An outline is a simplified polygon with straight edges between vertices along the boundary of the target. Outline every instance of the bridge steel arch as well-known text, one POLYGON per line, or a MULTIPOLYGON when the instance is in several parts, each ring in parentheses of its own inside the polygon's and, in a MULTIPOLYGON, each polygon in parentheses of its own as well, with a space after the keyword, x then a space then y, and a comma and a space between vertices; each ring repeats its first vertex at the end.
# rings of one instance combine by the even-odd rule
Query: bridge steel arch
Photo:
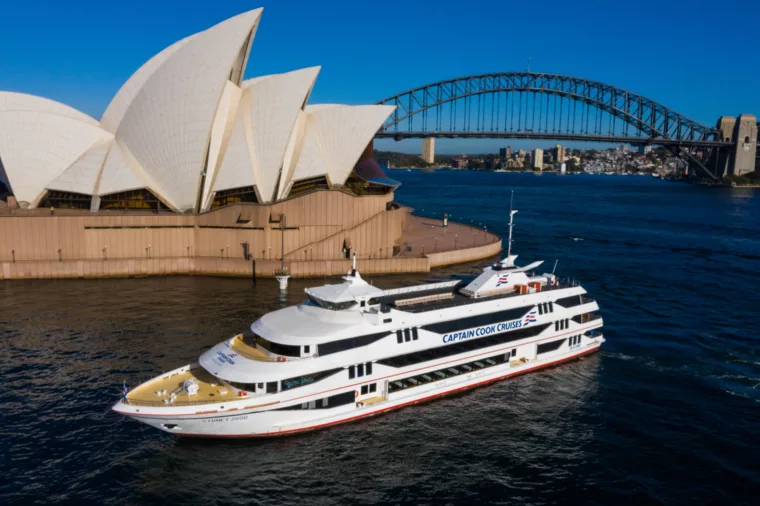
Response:
POLYGON ((732 141, 722 139, 719 130, 698 123, 644 96, 597 81, 554 74, 523 72, 507 72, 467 76, 429 84, 387 98, 377 103, 397 106, 375 137, 397 139, 434 137, 441 138, 534 138, 660 145, 685 158, 705 175, 713 179, 718 179, 717 152, 734 146, 732 141))

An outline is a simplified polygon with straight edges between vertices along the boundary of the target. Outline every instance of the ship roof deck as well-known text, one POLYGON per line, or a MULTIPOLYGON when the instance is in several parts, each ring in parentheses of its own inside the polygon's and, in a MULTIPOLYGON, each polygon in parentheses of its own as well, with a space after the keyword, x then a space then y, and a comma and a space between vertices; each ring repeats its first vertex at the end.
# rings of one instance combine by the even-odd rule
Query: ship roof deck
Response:
POLYGON ((155 406, 176 406, 215 403, 239 399, 238 395, 229 388, 221 384, 219 380, 202 368, 197 368, 189 370, 163 375, 151 381, 144 383, 128 393, 127 398, 129 404, 155 406), (200 388, 197 394, 190 396, 182 390, 182 383, 191 379, 196 382, 200 388), (170 399, 172 393, 176 394, 175 400, 169 403, 163 401, 170 399))
MULTIPOLYGON (((509 292, 474 298, 461 294, 459 290, 466 286, 470 281, 464 281, 452 286, 441 288, 432 288, 429 290, 421 290, 410 293, 403 293, 384 296, 379 298, 380 303, 402 311, 413 313, 417 313, 443 309, 511 297, 521 295, 517 292, 509 292), (439 300, 435 300, 406 305, 397 305, 398 302, 423 296, 438 295, 451 293, 453 297, 439 300)), ((554 286, 547 285, 542 288, 542 292, 565 288, 569 288, 570 284, 559 284, 554 286)))

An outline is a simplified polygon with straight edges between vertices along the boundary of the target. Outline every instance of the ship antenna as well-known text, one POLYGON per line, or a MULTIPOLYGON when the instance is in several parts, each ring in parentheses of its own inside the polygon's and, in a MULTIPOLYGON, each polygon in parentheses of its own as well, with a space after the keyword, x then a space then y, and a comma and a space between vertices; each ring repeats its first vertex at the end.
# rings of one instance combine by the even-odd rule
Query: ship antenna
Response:
POLYGON ((507 261, 510 262, 511 252, 512 241, 513 221, 513 217, 518 211, 513 209, 513 205, 514 191, 511 192, 510 207, 510 216, 509 227, 508 248, 507 261))
POLYGON ((555 273, 558 262, 558 259, 556 259, 555 262, 553 270, 552 269, 552 274, 554 274, 555 273))
POLYGON ((352 276, 356 277, 356 255, 355 251, 353 255, 352 270, 352 276))

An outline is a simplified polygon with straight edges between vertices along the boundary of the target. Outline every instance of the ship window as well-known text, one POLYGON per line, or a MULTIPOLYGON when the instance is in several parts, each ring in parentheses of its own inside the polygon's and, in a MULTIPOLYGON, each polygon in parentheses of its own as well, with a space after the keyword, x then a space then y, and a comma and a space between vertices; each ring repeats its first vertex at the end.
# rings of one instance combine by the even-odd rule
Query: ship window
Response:
POLYGON ((274 354, 291 357, 300 357, 301 353, 301 347, 299 346, 276 343, 254 333, 245 332, 242 339, 244 343, 250 346, 254 343, 274 354))
POLYGON ((403 337, 401 329, 396 331, 397 339, 397 343, 399 343, 399 344, 403 342, 403 337))
POLYGON ((342 368, 338 369, 333 369, 319 372, 297 377, 282 380, 281 390, 283 391, 302 386, 317 382, 330 376, 342 370, 342 368))
POLYGON ((363 300, 360 302, 360 306, 363 307, 367 306, 366 305, 366 301, 364 300, 363 300))
POLYGON ((553 312, 553 302, 549 302, 549 311, 552 312, 553 312))
POLYGON ((376 384, 374 383, 369 385, 369 392, 372 393, 376 392, 376 384))
POLYGON ((414 328, 412 328, 412 336, 413 340, 418 340, 418 331, 416 327, 414 328))
POLYGON ((314 304, 325 309, 337 311, 346 310, 351 308, 357 305, 356 301, 351 300, 342 302, 332 302, 317 298, 312 295, 307 293, 308 299, 314 304))
POLYGON ((580 295, 573 295, 575 296, 564 297, 566 298, 557 299, 556 302, 561 306, 568 308, 576 306, 582 304, 582 299, 580 295))
POLYGON ((391 323, 392 321, 391 317, 383 320, 383 323, 391 323))
POLYGON ((305 354, 311 353, 310 352, 310 345, 305 345, 303 350, 305 354))
POLYGON ((348 371, 349 379, 353 379, 355 376, 355 368, 352 364, 352 366, 349 366, 348 371))
POLYGON ((257 388, 262 391, 264 390, 264 383, 258 383, 258 384, 257 388))
POLYGON ((516 355, 517 350, 516 349, 512 349, 511 352, 511 356, 513 357, 517 356, 516 355))
POLYGON ((520 318, 529 310, 534 306, 529 306, 492 313, 431 324, 421 327, 424 329, 440 334, 444 334, 477 327, 484 326, 520 318))
POLYGON ((537 354, 541 354, 550 352, 559 349, 566 339, 561 339, 553 341, 546 343, 544 343, 537 345, 537 354))
POLYGON ((289 410, 314 409, 325 409, 329 407, 335 407, 354 403, 355 395, 355 391, 352 390, 344 393, 337 394, 310 402, 295 405, 282 408, 275 409, 276 411, 289 410))
POLYGON ((411 339, 411 337, 409 329, 404 329, 404 338, 405 342, 409 342, 411 339))
POLYGON ((361 377, 364 376, 364 364, 359 364, 357 367, 357 377, 361 377))
POLYGON ((394 367, 401 367, 439 359, 484 348, 519 340, 538 335, 550 326, 548 324, 538 325, 498 334, 492 334, 483 337, 466 339, 446 346, 424 350, 379 360, 378 359, 377 363, 394 367))
POLYGON ((539 308, 538 306, 539 311, 539 315, 542 315, 544 311, 543 310, 543 304, 539 304, 539 308))
POLYGON ((254 392, 256 391, 256 383, 243 383, 228 381, 225 382, 236 389, 241 391, 254 392))
POLYGON ((278 390, 278 382, 274 381, 276 382, 267 382, 266 385, 266 393, 276 393, 278 390))
POLYGON ((361 388, 361 395, 366 395, 368 392, 368 385, 363 385, 361 388))
POLYGON ((366 362, 366 373, 367 375, 371 375, 372 373, 372 362, 368 362, 367 364, 366 362))
POLYGON ((318 346, 318 352, 319 356, 323 356, 334 353, 340 352, 351 349, 362 347, 370 344, 385 337, 390 335, 389 332, 382 332, 380 333, 367 335, 324 343, 318 346))

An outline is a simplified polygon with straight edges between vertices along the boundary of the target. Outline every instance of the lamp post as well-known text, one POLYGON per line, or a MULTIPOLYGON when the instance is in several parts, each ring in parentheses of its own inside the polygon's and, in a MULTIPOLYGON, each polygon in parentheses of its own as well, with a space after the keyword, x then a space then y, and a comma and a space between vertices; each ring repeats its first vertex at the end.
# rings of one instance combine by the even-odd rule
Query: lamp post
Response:
POLYGON ((287 291, 288 280, 290 276, 289 270, 285 266, 285 262, 284 258, 285 252, 285 237, 286 219, 286 215, 283 213, 280 218, 280 226, 282 235, 281 238, 281 264, 280 268, 275 270, 275 278, 278 280, 281 293, 287 291))

